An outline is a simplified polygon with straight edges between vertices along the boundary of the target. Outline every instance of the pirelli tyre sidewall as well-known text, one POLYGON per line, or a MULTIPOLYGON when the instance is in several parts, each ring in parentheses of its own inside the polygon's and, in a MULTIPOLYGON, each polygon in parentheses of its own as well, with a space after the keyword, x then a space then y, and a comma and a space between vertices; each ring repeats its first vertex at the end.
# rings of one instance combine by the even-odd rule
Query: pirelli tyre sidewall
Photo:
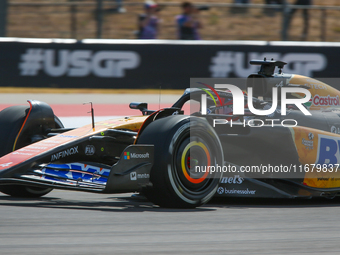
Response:
MULTIPOLYGON (((0 151, 0 157, 1 157, 13 151, 14 142, 27 114, 28 108, 25 106, 15 106, 4 109, 0 113, 0 140, 2 144, 0 151)), ((33 198, 40 197, 52 191, 52 188, 44 188, 31 186, 11 184, 12 185, 0 185, 0 192, 11 196, 18 197, 33 198)), ((64 126, 57 116, 54 117, 55 123, 55 128, 61 128, 64 126)), ((18 139, 18 143, 21 144, 20 142, 18 139)), ((19 147, 15 149, 19 149, 19 147)), ((23 143, 26 144, 26 142, 23 143)))
POLYGON ((151 173, 150 179, 153 184, 153 188, 145 190, 146 196, 153 202, 163 207, 184 208, 194 208, 207 202, 214 196, 222 175, 222 172, 207 173, 205 174, 201 172, 196 175, 189 171, 191 162, 195 162, 200 165, 211 165, 209 166, 223 165, 223 153, 221 144, 217 135, 213 129, 204 118, 193 117, 191 116, 176 115, 157 120, 150 124, 139 137, 138 143, 145 143, 154 144, 155 148, 155 161, 151 173))

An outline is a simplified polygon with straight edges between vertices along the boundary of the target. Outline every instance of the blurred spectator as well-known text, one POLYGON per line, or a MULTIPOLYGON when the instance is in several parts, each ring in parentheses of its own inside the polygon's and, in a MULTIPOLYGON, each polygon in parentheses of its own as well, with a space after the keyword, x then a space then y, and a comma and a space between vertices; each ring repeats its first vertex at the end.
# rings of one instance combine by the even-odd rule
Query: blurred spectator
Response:
POLYGON ((282 4, 282 0, 265 0, 265 3, 268 4, 282 4))
POLYGON ((126 10, 123 6, 122 1, 124 0, 114 0, 112 1, 116 3, 116 4, 115 8, 113 8, 105 9, 104 12, 111 13, 125 13, 126 11, 126 10))
POLYGON ((237 4, 247 4, 251 1, 249 0, 234 0, 234 3, 237 4))
MULTIPOLYGON (((248 8, 246 7, 233 7, 229 9, 232 14, 242 13, 246 13, 248 12, 248 8)), ((248 4, 252 1, 250 0, 234 0, 234 4, 248 4)))
POLYGON ((185 2, 181 5, 183 12, 182 14, 177 16, 176 19, 177 26, 178 30, 178 39, 187 40, 200 40, 200 35, 199 37, 198 29, 202 28, 202 25, 199 19, 199 11, 192 3, 188 2, 185 2))
MULTIPOLYGON (((275 16, 275 15, 277 11, 281 11, 281 9, 280 9, 264 8, 264 11, 263 11, 266 15, 271 16, 275 16)), ((282 4, 283 2, 283 0, 265 0, 265 4, 269 5, 274 4, 282 4)))
POLYGON ((122 4, 122 0, 115 0, 117 5, 117 12, 120 13, 125 13, 126 12, 125 8, 123 8, 122 4))
POLYGON ((144 14, 139 15, 138 22, 139 31, 138 32, 138 39, 156 39, 159 31, 159 26, 160 20, 157 15, 158 11, 158 6, 155 2, 151 1, 147 1, 144 6, 145 12, 144 14))
MULTIPOLYGON (((301 36, 301 40, 304 41, 307 39, 308 32, 309 26, 309 13, 308 9, 302 9, 304 24, 303 30, 301 36)), ((312 0, 296 0, 295 4, 293 5, 305 5, 307 6, 312 5, 312 0)), ((291 9, 288 19, 288 28, 289 28, 292 18, 297 9, 291 9)))

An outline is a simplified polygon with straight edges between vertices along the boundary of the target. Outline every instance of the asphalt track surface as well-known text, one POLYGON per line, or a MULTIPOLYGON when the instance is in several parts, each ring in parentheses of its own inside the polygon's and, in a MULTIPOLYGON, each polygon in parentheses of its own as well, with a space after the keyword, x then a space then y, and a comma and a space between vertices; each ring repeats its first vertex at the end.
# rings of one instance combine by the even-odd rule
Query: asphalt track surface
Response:
MULTIPOLYGON (((130 199, 130 194, 97 194, 55 190, 40 199, 18 199, 0 194, 0 254, 101 254, 259 254, 340 254, 340 199, 286 200, 277 200, 231 199, 215 200, 208 204, 194 210, 180 210, 160 208, 145 200, 130 199)), ((48 103, 67 104, 66 96, 46 95, 41 94, 39 99, 48 103)), ((3 94, 0 97, 0 104, 23 104, 28 97, 10 97, 3 94)), ((107 96, 93 95, 91 100, 100 103, 107 103, 107 96)), ((74 96, 72 103, 83 103, 83 97, 74 96)), ((149 97, 153 103, 157 103, 157 98, 153 95, 149 97)), ((164 103, 171 103, 173 99, 169 97, 169 102, 164 99, 164 103)))
POLYGON ((340 254, 339 231, 340 200, 233 200, 229 199, 216 201, 194 210, 180 210, 159 208, 146 201, 130 199, 130 194, 115 195, 106 195, 56 190, 39 199, 16 199, 0 194, 0 254, 120 254, 268 254, 340 254))

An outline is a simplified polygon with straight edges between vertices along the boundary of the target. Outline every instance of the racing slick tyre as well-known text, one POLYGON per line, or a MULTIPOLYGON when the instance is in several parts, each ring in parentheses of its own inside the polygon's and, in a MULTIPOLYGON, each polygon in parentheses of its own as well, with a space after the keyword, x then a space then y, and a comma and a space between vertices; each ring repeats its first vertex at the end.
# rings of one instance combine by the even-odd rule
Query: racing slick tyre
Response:
POLYGON ((195 171, 196 167, 218 166, 223 166, 223 152, 221 144, 217 135, 214 130, 205 119, 194 117, 179 115, 173 115, 155 121, 149 124, 138 137, 137 144, 153 144, 155 153, 154 158, 154 163, 150 175, 150 180, 152 183, 152 187, 147 187, 143 192, 150 201, 162 207, 173 208, 194 208, 207 202, 212 198, 216 191, 223 172, 195 171))
MULTIPOLYGON (((0 150, 0 157, 1 157, 13 151, 13 147, 17 136, 26 116, 26 106, 15 106, 4 109, 0 113, 0 139, 1 143, 0 150)), ((52 191, 52 188, 44 188, 31 186, 19 185, 4 185, 0 187, 0 192, 14 197, 35 198, 40 197, 52 191)), ((63 128, 63 124, 56 115, 54 118, 55 124, 55 128, 63 128)), ((19 149, 19 147, 15 149, 19 149)))

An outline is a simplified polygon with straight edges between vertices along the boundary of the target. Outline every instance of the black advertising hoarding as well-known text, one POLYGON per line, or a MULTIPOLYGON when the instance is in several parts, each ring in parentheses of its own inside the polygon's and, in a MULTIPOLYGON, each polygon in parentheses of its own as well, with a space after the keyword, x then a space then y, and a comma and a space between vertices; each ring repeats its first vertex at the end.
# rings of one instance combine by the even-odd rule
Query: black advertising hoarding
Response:
POLYGON ((21 87, 49 87, 72 88, 160 88, 182 89, 188 87, 192 77, 235 78, 246 77, 251 73, 257 72, 259 67, 249 65, 249 59, 274 58, 288 63, 283 72, 300 74, 313 77, 340 77, 338 61, 340 43, 294 42, 236 41, 220 41, 132 40, 95 40, 89 39, 78 41, 71 39, 34 39, 0 38, 0 49, 0 86, 21 87))

